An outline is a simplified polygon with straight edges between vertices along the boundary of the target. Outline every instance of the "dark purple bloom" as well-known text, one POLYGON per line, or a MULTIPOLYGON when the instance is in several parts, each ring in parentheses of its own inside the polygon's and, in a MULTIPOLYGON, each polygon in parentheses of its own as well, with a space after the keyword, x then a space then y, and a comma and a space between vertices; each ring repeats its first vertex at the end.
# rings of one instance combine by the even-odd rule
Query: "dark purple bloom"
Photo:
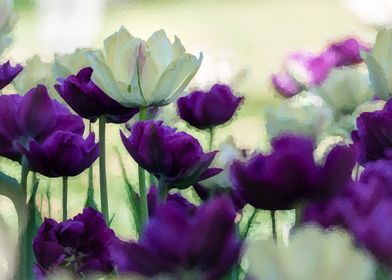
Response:
POLYGON ((115 234, 106 224, 102 214, 91 208, 85 208, 82 213, 69 220, 59 223, 52 219, 45 219, 44 223, 39 228, 37 236, 33 239, 33 249, 37 263, 35 264, 34 271, 38 279, 44 279, 52 272, 60 268, 66 270, 76 277, 97 272, 110 273, 114 268, 112 259, 108 248, 114 239, 115 234))
POLYGON ((19 64, 15 65, 14 67, 12 66, 11 65, 9 61, 7 61, 7 62, 1 65, 0 66, 0 90, 2 89, 12 82, 17 75, 23 70, 23 67, 19 64))
POLYGON ((238 261, 242 243, 236 239, 234 227, 235 212, 229 199, 222 197, 218 197, 209 201, 198 209, 194 214, 190 215, 185 208, 177 204, 164 204, 160 205, 156 215, 152 217, 145 229, 140 241, 136 243, 119 241, 113 244, 112 255, 120 274, 135 273, 149 277, 158 276, 172 276, 176 279, 189 279, 212 280, 219 279, 229 272, 233 265, 238 261))
POLYGON ((367 52, 371 49, 363 43, 357 39, 352 37, 351 38, 347 38, 341 41, 333 43, 327 47, 324 53, 333 57, 335 61, 335 67, 348 66, 354 65, 362 62, 361 52, 363 51, 367 52))
POLYGON ((350 182, 352 169, 355 163, 356 155, 354 147, 336 146, 330 151, 326 157, 323 165, 317 164, 313 156, 314 147, 312 141, 308 138, 301 136, 287 134, 279 137, 272 140, 272 146, 273 150, 269 155, 257 154, 246 162, 234 161, 230 168, 231 176, 234 187, 238 189, 245 201, 257 208, 269 210, 283 210, 293 208, 296 203, 302 200, 313 199, 313 200, 326 199, 342 189, 350 182))
POLYGON ((29 168, 33 171, 49 177, 76 176, 92 165, 99 155, 99 147, 94 140, 95 138, 93 133, 90 134, 85 141, 82 135, 73 133, 68 131, 56 131, 43 142, 41 144, 34 140, 29 141, 26 148, 20 145, 23 155, 27 158, 29 164, 29 168))
POLYGON ((350 229, 355 221, 369 215, 373 210, 381 201, 392 198, 392 162, 381 160, 373 163, 369 163, 361 174, 359 181, 353 182, 349 184, 337 195, 326 201, 312 203, 306 206, 304 213, 304 222, 316 222, 327 228, 333 226, 341 226, 345 228, 350 229))
POLYGON ((272 84, 275 89, 281 96, 285 98, 289 98, 294 96, 301 92, 304 89, 302 85, 299 83, 290 75, 285 71, 282 71, 281 73, 275 74, 272 75, 271 80, 272 84))
POLYGON ((176 129, 170 127, 165 125, 160 121, 138 121, 131 128, 131 134, 129 138, 124 135, 122 131, 120 132, 123 143, 126 148, 136 162, 147 171, 154 174, 158 178, 164 177, 166 183, 169 184, 169 188, 186 188, 198 181, 215 175, 221 171, 220 169, 213 169, 212 171, 208 168, 217 152, 204 153, 200 144, 195 138, 184 132, 176 132, 176 129))
POLYGON ((68 131, 78 134, 82 134, 84 130, 83 120, 79 116, 71 114, 65 106, 50 98, 45 87, 39 84, 37 87, 32 89, 23 96, 15 94, 9 95, 0 95, 0 155, 16 161, 21 161, 21 153, 17 145, 26 146, 29 141, 33 139, 39 143, 41 143, 55 131, 68 131))
MULTIPOLYGON (((166 205, 170 204, 174 204, 184 208, 185 209, 187 213, 192 213, 196 210, 196 206, 195 205, 191 203, 179 193, 169 193, 166 199, 166 205)), ((148 212, 150 217, 155 215, 157 211, 156 210, 159 204, 158 203, 158 190, 156 186, 150 186, 149 191, 147 195, 148 207, 148 212)))
POLYGON ((354 142, 359 148, 360 157, 359 160, 361 164, 371 161, 375 161, 381 159, 390 159, 392 155, 392 100, 389 100, 385 105, 383 109, 372 112, 363 112, 357 119, 357 130, 352 132, 352 138, 354 142))
POLYGON ((91 67, 81 69, 76 75, 70 75, 67 79, 60 80, 60 84, 56 84, 55 88, 60 95, 75 112, 82 117, 94 122, 101 116, 105 115, 108 123, 124 123, 134 116, 138 111, 138 109, 125 107, 107 95, 90 79, 93 71, 91 67))
POLYGON ((225 123, 231 119, 240 103, 243 99, 243 97, 238 97, 234 95, 231 89, 227 85, 215 84, 208 92, 200 91, 195 91, 184 97, 178 98, 177 104, 180 117, 191 125, 199 129, 205 129, 214 127, 225 123))

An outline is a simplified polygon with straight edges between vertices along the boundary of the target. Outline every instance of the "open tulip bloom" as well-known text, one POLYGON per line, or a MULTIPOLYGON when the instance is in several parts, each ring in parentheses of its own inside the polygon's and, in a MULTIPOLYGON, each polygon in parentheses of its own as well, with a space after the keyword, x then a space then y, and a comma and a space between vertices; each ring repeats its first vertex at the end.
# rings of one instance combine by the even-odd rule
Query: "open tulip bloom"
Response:
MULTIPOLYGON (((285 279, 296 280, 333 279, 352 280, 388 280, 392 275, 392 105, 391 98, 392 30, 380 30, 373 48, 352 37, 328 44, 320 53, 298 52, 290 55, 279 72, 272 76, 272 85, 284 99, 274 107, 266 109, 266 138, 265 149, 246 147, 230 135, 223 142, 213 145, 214 129, 235 120, 237 111, 246 98, 235 94, 237 88, 218 82, 205 91, 187 88, 203 60, 187 53, 177 36, 172 43, 163 30, 153 33, 147 41, 134 37, 123 27, 103 41, 103 49, 80 49, 65 55, 55 54, 54 63, 48 63, 35 56, 22 65, 5 62, 0 67, 0 119, 0 157, 9 159, 0 162, 0 195, 8 197, 15 206, 18 229, 13 241, 5 239, 14 232, 0 214, 0 257, 5 257, 0 266, 0 279, 73 279, 268 280, 285 279), (68 215, 68 177, 77 177, 78 194, 83 190, 82 180, 86 181, 87 198, 84 206, 77 207, 80 200, 72 200, 72 215, 68 215), (105 166, 113 161, 112 151, 106 144, 116 142, 122 144, 115 149, 119 158, 123 181, 119 180, 105 166), (94 163, 99 162, 99 205, 94 203, 94 163), (10 164, 21 173, 17 180, 7 175, 10 164), (125 187, 125 197, 109 197, 108 193, 125 187), (176 106, 174 118, 162 107, 171 103, 176 106), (204 131, 210 132, 209 143, 194 136, 204 131), (55 183, 47 184, 48 176, 52 182, 63 181, 60 200, 55 183), (18 253, 10 257, 6 254, 14 243, 18 253), (129 209, 132 227, 123 222, 129 209), (270 233, 272 240, 255 241, 261 235, 264 239, 270 233), (109 133, 105 127, 109 126, 120 133, 109 133), (52 98, 48 91, 58 95, 59 102, 52 98), (44 198, 42 184, 49 186, 44 198), (121 210, 123 198, 129 208, 121 210), (18 93, 7 94, 14 87, 18 93), (84 121, 90 125, 86 132, 84 121), (137 173, 137 178, 127 176, 137 173)), ((0 1, 0 54, 12 28, 12 15, 8 1, 0 1)))

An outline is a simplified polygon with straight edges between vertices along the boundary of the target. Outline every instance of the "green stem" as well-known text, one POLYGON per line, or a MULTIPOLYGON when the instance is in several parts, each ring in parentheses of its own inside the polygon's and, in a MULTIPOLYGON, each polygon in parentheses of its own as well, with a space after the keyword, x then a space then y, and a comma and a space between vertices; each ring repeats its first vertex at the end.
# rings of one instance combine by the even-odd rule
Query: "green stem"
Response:
POLYGON ((50 218, 52 217, 51 212, 51 196, 50 187, 50 183, 48 183, 46 192, 45 193, 47 201, 48 209, 48 217, 50 218))
POLYGON ((277 236, 276 219, 276 212, 275 210, 271 210, 270 212, 271 222, 271 227, 273 239, 276 244, 277 241, 277 236))
MULTIPOLYGON (((98 208, 95 202, 94 197, 94 191, 93 172, 93 165, 91 165, 88 170, 88 185, 87 196, 85 204, 85 207, 92 207, 96 209, 98 208)), ((90 120, 89 122, 89 132, 91 135, 92 131, 92 124, 90 120)))
POLYGON ((68 191, 68 178, 67 176, 63 176, 63 180, 62 199, 62 211, 63 217, 62 215, 63 221, 65 221, 67 220, 67 209, 68 191))
POLYGON ((258 212, 258 209, 255 208, 252 214, 248 220, 243 234, 242 237, 245 240, 247 237, 249 233, 249 231, 253 222, 253 221, 256 216, 258 212))
POLYGON ((162 175, 159 180, 158 187, 158 200, 159 202, 163 202, 165 201, 168 194, 168 191, 166 182, 164 177, 162 175))
POLYGON ((107 188, 106 165, 106 161, 105 140, 106 120, 106 116, 101 116, 99 119, 99 149, 100 153, 99 158, 99 163, 100 185, 101 206, 101 210, 105 218, 106 222, 109 222, 109 214, 108 199, 107 188))
POLYGON ((24 204, 25 211, 24 215, 19 215, 19 268, 18 272, 17 279, 28 279, 27 276, 29 276, 28 260, 27 259, 28 251, 26 229, 28 219, 27 194, 27 183, 29 170, 27 161, 25 157, 23 157, 21 163, 22 166, 21 171, 21 186, 24 204))
POLYGON ((303 209, 303 204, 300 203, 296 206, 295 211, 295 221, 294 228, 298 228, 301 224, 302 223, 303 209))
MULTIPOLYGON (((141 223, 141 227, 139 228, 143 229, 148 219, 148 213, 147 194, 145 172, 145 171, 139 164, 138 167, 138 171, 139 187, 140 203, 141 223)), ((147 107, 140 107, 139 110, 139 120, 145 120, 147 116, 147 107)))
POLYGON ((214 129, 215 128, 211 127, 209 129, 209 151, 212 151, 214 138, 214 129))

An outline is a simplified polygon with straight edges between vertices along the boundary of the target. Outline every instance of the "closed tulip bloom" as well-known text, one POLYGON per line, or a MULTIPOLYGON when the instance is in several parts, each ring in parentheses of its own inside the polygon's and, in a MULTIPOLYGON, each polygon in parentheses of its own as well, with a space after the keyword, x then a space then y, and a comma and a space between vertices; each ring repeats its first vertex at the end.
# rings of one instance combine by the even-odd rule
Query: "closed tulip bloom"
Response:
POLYGON ((85 208, 82 213, 77 215, 72 219, 59 223, 52 219, 46 218, 44 222, 40 227, 36 236, 33 241, 33 250, 36 260, 34 271, 38 280, 51 279, 50 275, 60 269, 68 272, 74 277, 78 279, 87 276, 91 273, 109 273, 113 271, 114 267, 112 259, 108 249, 115 236, 114 232, 107 226, 102 214, 91 208, 85 208))
POLYGON ((273 139, 271 144, 273 149, 269 155, 259 154, 255 155, 245 162, 235 161, 231 166, 230 171, 233 184, 239 191, 245 200, 247 202, 256 208, 268 210, 281 210, 292 209, 296 203, 306 200, 313 200, 326 199, 337 192, 344 188, 351 179, 351 174, 356 158, 354 147, 336 146, 328 153, 322 166, 316 162, 313 156, 314 146, 311 140, 302 136, 292 135, 288 134, 273 139))
POLYGON ((279 93, 282 97, 287 98, 293 97, 304 90, 304 87, 299 83, 290 75, 285 71, 281 71, 280 73, 274 74, 271 77, 271 81, 273 86, 277 93, 279 93))
POLYGON ((158 210, 148 223, 139 242, 128 242, 120 241, 114 242, 111 251, 119 273, 123 275, 132 274, 139 274, 151 278, 170 277, 167 279, 191 279, 210 280, 219 279, 228 273, 239 258, 242 243, 236 239, 234 228, 235 212, 231 203, 227 198, 219 197, 211 200, 197 209, 195 213, 189 214, 185 207, 173 203, 160 205, 158 210))
POLYGON ((199 129, 208 129, 225 123, 230 120, 233 116, 244 97, 236 97, 229 86, 225 85, 216 84, 208 92, 199 91, 195 91, 184 97, 179 98, 177 102, 178 111, 181 118, 191 125, 199 129))
POLYGON ((22 156, 17 144, 24 146, 33 139, 39 143, 43 142, 52 134, 56 131, 67 131, 78 134, 82 134, 84 130, 84 125, 82 120, 79 116, 71 114, 65 106, 50 98, 45 87, 40 85, 32 89, 23 96, 17 94, 0 96, 0 155, 16 161, 20 161, 22 156))
POLYGON ((12 81, 23 69, 23 67, 19 64, 12 66, 11 65, 9 61, 7 61, 7 62, 1 65, 0 66, 0 90, 2 89, 12 82, 12 81))
POLYGON ((163 30, 157 31, 146 41, 133 37, 123 26, 119 31, 106 38, 104 42, 104 51, 100 54, 89 52, 87 56, 94 70, 92 79, 100 88, 114 99, 125 106, 130 107, 164 106, 176 100, 186 87, 199 69, 202 59, 202 55, 198 58, 187 53, 177 36, 172 44, 163 30))
POLYGON ((92 165, 92 164, 97 158, 99 154, 98 144, 94 140, 95 138, 93 132, 85 139, 80 135, 65 131, 57 131, 50 136, 43 142, 41 144, 34 140, 31 140, 26 147, 20 146, 22 153, 26 157, 29 164, 29 168, 33 171, 49 177, 76 176, 92 165))
POLYGON ((154 174, 157 178, 164 178, 169 187, 183 189, 188 187, 200 180, 208 178, 219 173, 221 169, 208 168, 214 158, 216 152, 204 153, 200 144, 195 138, 184 132, 177 132, 176 129, 165 125, 160 121, 137 121, 131 128, 131 135, 127 138, 122 131, 120 132, 123 143, 125 147, 135 161, 143 168, 149 172, 154 174))
POLYGON ((354 65, 362 62, 363 60, 361 56, 361 52, 367 52, 371 49, 358 39, 353 37, 349 37, 337 42, 330 44, 327 48, 324 53, 328 53, 330 55, 334 57, 335 63, 335 67, 348 66, 354 65))
POLYGON ((363 112, 357 119, 357 130, 352 132, 352 138, 355 144, 359 147, 360 155, 359 160, 361 164, 371 161, 375 161, 381 159, 390 159, 392 156, 392 128, 391 124, 392 120, 392 102, 390 99, 385 105, 383 109, 372 112, 363 112))
POLYGON ((89 66, 81 70, 75 75, 71 75, 67 78, 63 80, 60 79, 60 84, 56 84, 55 87, 57 91, 60 95, 75 112, 82 117, 94 122, 101 116, 106 116, 106 121, 109 123, 124 123, 134 116, 138 111, 137 109, 125 107, 110 97, 99 88, 95 84, 91 79, 91 77, 93 70, 89 66))

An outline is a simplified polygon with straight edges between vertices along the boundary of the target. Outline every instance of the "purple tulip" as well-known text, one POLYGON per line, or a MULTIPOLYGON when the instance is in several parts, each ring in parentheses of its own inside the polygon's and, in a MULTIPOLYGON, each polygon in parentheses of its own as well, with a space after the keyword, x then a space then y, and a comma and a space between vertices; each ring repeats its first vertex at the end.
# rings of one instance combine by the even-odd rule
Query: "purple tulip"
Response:
POLYGON ((240 253, 242 243, 236 239, 234 227, 235 212, 231 203, 227 198, 219 197, 211 200, 202 206, 194 213, 190 215, 186 208, 176 204, 161 204, 158 210, 148 223, 139 242, 129 242, 119 241, 112 244, 112 255, 120 274, 134 273, 150 277, 163 277, 167 276, 176 279, 187 279, 192 276, 192 279, 210 280, 219 279, 229 272, 233 265, 237 263, 240 253))
POLYGON ((87 274, 99 272, 110 273, 114 268, 112 259, 108 249, 115 236, 114 232, 108 228, 102 214, 91 208, 85 208, 82 213, 69 220, 59 223, 52 219, 45 219, 44 223, 39 228, 37 236, 33 239, 33 251, 36 258, 36 263, 34 269, 36 276, 39 280, 44 279, 52 272, 58 269, 62 269, 68 271, 74 276, 79 278, 87 274))
POLYGON ((2 89, 12 82, 17 75, 23 70, 23 67, 19 64, 15 65, 14 67, 12 66, 11 65, 9 61, 7 61, 7 62, 1 65, 0 66, 0 90, 2 89))
POLYGON ((235 188, 237 188, 246 202, 259 209, 272 210, 279 210, 292 209, 297 202, 309 199, 326 199, 342 189, 348 184, 351 179, 351 174, 356 158, 354 147, 336 146, 328 153, 323 165, 318 165, 313 156, 314 147, 312 141, 306 137, 287 134, 279 137, 272 140, 272 146, 273 150, 269 155, 257 154, 245 162, 236 161, 230 166, 231 179, 235 188))
POLYGON ((318 223, 326 228, 334 226, 339 226, 350 229, 355 221, 367 216, 372 212, 374 208, 384 200, 392 199, 392 162, 381 160, 373 163, 369 163, 361 174, 359 181, 348 184, 347 187, 335 196, 328 200, 323 202, 318 202, 312 203, 306 206, 304 212, 304 221, 310 223, 318 223))
POLYGON ((78 134, 82 134, 84 130, 83 120, 79 116, 71 114, 65 106, 50 98, 44 85, 39 85, 32 89, 23 96, 15 94, 9 95, 0 95, 0 155, 16 161, 20 161, 22 156, 18 145, 26 146, 29 141, 33 139, 39 143, 41 143, 52 134, 57 131, 67 131, 78 134))
POLYGON ((333 43, 327 47, 324 53, 332 56, 335 61, 335 67, 348 66, 354 65, 362 62, 361 52, 367 52, 371 49, 356 38, 350 37, 338 42, 333 43))
POLYGON ((108 123, 124 123, 133 117, 138 111, 138 109, 125 107, 104 93, 91 79, 93 69, 89 67, 81 69, 76 75, 71 75, 67 78, 60 81, 60 84, 56 84, 55 88, 60 95, 75 112, 82 117, 91 121, 94 122, 101 116, 105 115, 108 123))
POLYGON ((208 168, 217 152, 204 153, 198 141, 193 137, 184 132, 176 132, 176 129, 170 127, 165 125, 160 121, 138 121, 131 128, 131 134, 128 138, 120 131, 121 136, 124 146, 136 162, 143 168, 149 172, 154 174, 157 178, 163 177, 170 188, 176 188, 183 189, 188 187, 200 180, 206 179, 215 175, 221 171, 221 169, 210 169, 208 168))
POLYGON ((94 140, 95 138, 93 133, 90 134, 85 141, 82 135, 73 133, 68 131, 57 131, 40 144, 36 140, 32 140, 27 144, 27 148, 20 146, 22 153, 26 157, 29 164, 29 168, 33 171, 49 177, 76 176, 92 165, 99 155, 99 147, 94 140))
POLYGON ((352 132, 352 140, 356 143, 359 148, 359 160, 361 164, 371 161, 375 161, 381 159, 390 159, 392 156, 392 100, 389 100, 385 105, 383 109, 372 112, 363 112, 357 119, 357 130, 352 132))
POLYGON ((285 98, 289 98, 294 96, 303 91, 304 88, 292 77, 285 71, 283 71, 277 74, 273 74, 271 78, 271 81, 274 88, 281 96, 285 98))
POLYGON ((225 123, 230 120, 236 111, 240 103, 245 97, 236 97, 230 88, 226 85, 215 84, 208 92, 200 91, 195 91, 184 97, 178 98, 177 104, 180 117, 191 125, 199 129, 208 129, 225 123))

